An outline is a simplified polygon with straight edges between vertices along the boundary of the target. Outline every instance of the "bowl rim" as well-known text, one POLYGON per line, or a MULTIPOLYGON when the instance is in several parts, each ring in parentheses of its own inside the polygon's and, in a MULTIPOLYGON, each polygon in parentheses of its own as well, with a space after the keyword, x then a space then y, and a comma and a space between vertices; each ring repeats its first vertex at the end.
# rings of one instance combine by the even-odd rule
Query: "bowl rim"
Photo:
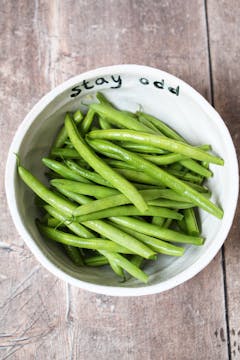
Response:
POLYGON ((46 269, 59 278, 76 287, 96 293, 114 296, 135 296, 155 294, 168 290, 192 278, 207 266, 220 249, 228 235, 233 221, 238 199, 239 184, 238 163, 236 153, 231 136, 228 129, 223 120, 217 112, 205 98, 188 84, 177 77, 159 69, 143 65, 131 64, 125 64, 121 65, 115 65, 97 68, 93 70, 87 71, 73 77, 62 83, 47 93, 33 106, 19 126, 14 136, 8 152, 5 173, 5 190, 9 209, 15 226, 22 238, 36 258, 46 269), (36 118, 48 104, 52 102, 56 96, 73 86, 87 78, 108 75, 115 72, 123 75, 128 73, 137 74, 142 73, 147 76, 165 76, 172 81, 178 83, 209 115, 211 119, 218 122, 218 126, 227 138, 228 147, 232 157, 232 170, 233 174, 232 183, 232 206, 225 219, 225 224, 217 241, 215 241, 209 246, 207 254, 202 255, 191 265, 186 269, 169 279, 160 283, 136 288, 99 285, 77 279, 67 274, 51 262, 41 251, 33 239, 26 230, 22 222, 17 206, 15 194, 14 177, 16 169, 16 158, 14 155, 18 150, 25 135, 29 127, 36 118))

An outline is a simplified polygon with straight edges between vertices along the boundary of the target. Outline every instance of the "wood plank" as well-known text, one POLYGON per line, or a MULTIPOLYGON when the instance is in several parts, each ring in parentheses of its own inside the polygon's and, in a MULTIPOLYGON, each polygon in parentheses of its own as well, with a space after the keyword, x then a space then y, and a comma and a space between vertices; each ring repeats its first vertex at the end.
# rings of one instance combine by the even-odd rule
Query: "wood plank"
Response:
MULTIPOLYGON (((32 256, 17 234, 7 211, 1 181, 1 212, 3 221, 0 225, 6 247, 0 249, 1 305, 0 355, 2 359, 92 359, 157 359, 228 359, 227 351, 223 283, 220 253, 210 265, 192 280, 166 293, 142 298, 114 298, 92 294, 66 285, 43 269, 32 256)), ((121 63, 136 63, 154 66, 173 73, 188 82, 209 99, 209 76, 204 6, 202 1, 180 0, 174 2, 164 1, 93 1, 37 1, 33 2, 6 2, 1 10, 4 16, 0 16, 2 37, 1 72, 2 95, 1 130, 3 143, 0 166, 3 173, 7 150, 17 126, 34 103, 48 90, 71 76, 86 70, 100 66, 121 63)))
MULTIPOLYGON (((214 103, 216 108, 222 116, 232 136, 237 152, 239 159, 240 153, 240 124, 239 120, 240 104, 240 87, 239 78, 240 74, 239 59, 240 46, 239 42, 240 32, 239 22, 240 16, 239 0, 225 1, 210 0, 208 3, 208 13, 210 41, 214 89, 214 103)), ((226 274, 227 294, 230 344, 232 359, 240 359, 240 285, 239 281, 240 271, 239 221, 240 221, 240 205, 239 201, 234 222, 231 230, 224 246, 226 274)))
MULTIPOLYGON (((41 22, 45 17, 46 13, 43 7, 39 15, 32 1, 24 2, 7 1, 1 2, 0 17, 0 46, 1 50, 0 61, 0 88, 1 103, 0 126, 1 134, 0 138, 1 148, 0 171, 2 175, 0 183, 0 211, 1 215, 0 228, 0 319, 0 359, 31 359, 35 358, 42 359, 48 359, 48 348, 51 347, 51 342, 61 333, 59 344, 62 352, 66 357, 70 350, 67 342, 63 340, 67 331, 61 324, 65 322, 65 297, 66 285, 50 274, 38 263, 17 233, 9 213, 4 192, 4 174, 7 152, 14 133, 24 117, 38 99, 54 85, 48 75, 51 70, 47 52, 47 37, 42 35, 45 28, 46 21, 41 22), (39 349, 44 349, 41 353, 39 349)), ((51 348, 51 354, 55 354, 55 349, 51 348)))

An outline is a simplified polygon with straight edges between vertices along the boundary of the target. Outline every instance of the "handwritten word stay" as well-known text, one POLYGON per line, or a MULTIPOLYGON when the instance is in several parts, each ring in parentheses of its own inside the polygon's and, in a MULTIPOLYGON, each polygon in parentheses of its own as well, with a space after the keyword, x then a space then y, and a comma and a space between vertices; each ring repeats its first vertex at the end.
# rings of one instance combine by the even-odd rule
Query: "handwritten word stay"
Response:
POLYGON ((109 87, 113 89, 120 88, 122 84, 122 80, 120 76, 118 75, 112 75, 109 77, 100 77, 95 80, 89 81, 85 80, 80 84, 71 89, 72 90, 71 97, 75 97, 79 95, 83 90, 90 90, 96 87, 104 84, 108 84, 110 85, 109 87))

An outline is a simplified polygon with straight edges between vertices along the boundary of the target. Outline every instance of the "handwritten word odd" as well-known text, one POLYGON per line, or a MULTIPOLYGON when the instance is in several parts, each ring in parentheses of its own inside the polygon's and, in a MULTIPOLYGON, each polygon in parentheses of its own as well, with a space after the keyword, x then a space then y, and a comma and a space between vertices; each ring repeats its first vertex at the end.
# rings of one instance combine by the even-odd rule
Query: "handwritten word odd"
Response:
MULTIPOLYGON (((178 86, 175 88, 165 85, 165 80, 163 79, 160 81, 153 81, 154 88, 155 87, 159 89, 163 89, 166 88, 172 93, 178 96, 179 94, 179 86, 178 86)), ((139 80, 142 85, 147 85, 151 84, 149 80, 146 78, 140 78, 139 80)))

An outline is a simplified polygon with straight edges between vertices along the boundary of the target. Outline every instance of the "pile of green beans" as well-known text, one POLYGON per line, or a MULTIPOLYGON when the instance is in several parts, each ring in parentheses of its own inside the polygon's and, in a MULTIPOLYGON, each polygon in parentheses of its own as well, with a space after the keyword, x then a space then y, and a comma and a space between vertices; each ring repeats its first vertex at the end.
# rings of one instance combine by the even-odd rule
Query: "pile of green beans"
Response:
POLYGON ((159 119, 142 112, 132 113, 116 109, 101 93, 96 93, 97 101, 89 105, 86 115, 79 110, 73 113, 67 113, 62 127, 57 134, 49 153, 42 161, 48 170, 49 188, 42 183, 22 165, 18 165, 18 174, 27 186, 36 194, 42 217, 36 220, 36 225, 43 236, 51 241, 56 241, 69 259, 82 271, 87 267, 109 266, 122 281, 126 279, 126 273, 145 283, 150 279, 144 269, 148 261, 155 261, 158 255, 167 256, 182 256, 186 248, 180 245, 201 246, 204 242, 200 229, 199 218, 197 210, 201 208, 219 219, 223 218, 223 210, 211 201, 211 193, 204 182, 214 175, 209 164, 224 165, 224 160, 210 153, 211 145, 194 146, 186 142, 184 138, 159 119))

